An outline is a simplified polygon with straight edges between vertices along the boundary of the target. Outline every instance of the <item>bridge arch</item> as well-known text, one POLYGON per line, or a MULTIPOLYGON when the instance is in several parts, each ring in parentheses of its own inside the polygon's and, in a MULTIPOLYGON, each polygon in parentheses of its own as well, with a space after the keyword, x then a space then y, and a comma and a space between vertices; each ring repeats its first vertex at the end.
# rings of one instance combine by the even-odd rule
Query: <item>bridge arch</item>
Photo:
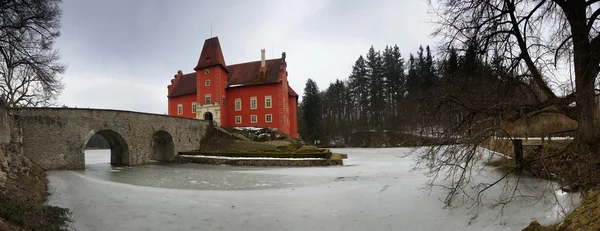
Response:
POLYGON ((107 141, 110 147, 111 153, 110 163, 113 165, 129 165, 129 147, 127 143, 121 134, 112 130, 107 129, 101 130, 89 135, 84 141, 83 146, 83 151, 92 135, 97 134, 101 136, 107 141))
POLYGON ((173 161, 175 157, 175 147, 172 135, 168 132, 164 130, 160 130, 153 133, 152 138, 152 152, 150 158, 151 160, 160 161, 173 161))

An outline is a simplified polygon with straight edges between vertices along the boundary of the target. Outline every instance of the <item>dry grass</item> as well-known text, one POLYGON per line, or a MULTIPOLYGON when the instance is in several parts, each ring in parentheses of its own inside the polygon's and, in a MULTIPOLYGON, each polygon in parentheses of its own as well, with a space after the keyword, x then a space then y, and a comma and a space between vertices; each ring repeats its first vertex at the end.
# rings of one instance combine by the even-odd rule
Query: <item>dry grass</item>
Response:
POLYGON ((575 129, 577 128, 577 122, 561 114, 554 114, 543 114, 527 119, 521 119, 515 122, 511 123, 506 122, 502 123, 502 127, 510 134, 527 134, 533 136, 538 136, 547 135, 548 133, 557 132, 575 129))
MULTIPOLYGON (((500 153, 504 155, 512 158, 514 153, 514 147, 511 140, 507 139, 489 139, 483 142, 482 142, 480 146, 488 149, 492 151, 500 153)), ((527 141, 523 140, 523 145, 542 145, 545 147, 551 147, 555 148, 564 147, 572 141, 570 140, 559 140, 547 141, 543 143, 541 140, 529 140, 527 141)))
POLYGON ((600 190, 595 190, 590 193, 584 198, 581 203, 572 213, 568 215, 562 223, 558 225, 556 230, 600 230, 600 190))

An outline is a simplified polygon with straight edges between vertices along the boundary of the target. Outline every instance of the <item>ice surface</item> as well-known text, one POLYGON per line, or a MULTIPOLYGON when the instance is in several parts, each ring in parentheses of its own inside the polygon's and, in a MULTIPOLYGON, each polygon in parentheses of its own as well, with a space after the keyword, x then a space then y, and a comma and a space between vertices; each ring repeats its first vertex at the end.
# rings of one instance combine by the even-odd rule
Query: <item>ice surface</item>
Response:
MULTIPOLYGON (((521 230, 535 219, 547 224, 558 220, 557 213, 563 206, 569 208, 569 201, 574 195, 555 191, 556 185, 537 179, 522 179, 523 189, 519 192, 525 195, 535 195, 535 199, 517 199, 505 207, 501 218, 497 217, 499 210, 486 207, 481 208, 479 217, 469 225, 471 210, 464 208, 444 209, 441 200, 444 194, 439 188, 429 191, 420 189, 428 179, 421 171, 411 171, 414 162, 411 157, 405 157, 411 149, 392 148, 388 149, 332 149, 333 152, 348 153, 348 159, 344 160, 346 166, 290 168, 213 166, 194 164, 156 164, 122 168, 117 173, 109 164, 109 151, 88 152, 89 156, 97 160, 94 164, 86 159, 86 170, 76 171, 49 171, 49 204, 72 208, 76 230, 521 230), (560 205, 554 203, 556 198, 564 202, 560 205), (105 163, 98 163, 103 157, 105 163)), ((476 175, 477 181, 487 182, 497 179, 500 173, 490 170, 484 170, 476 175)), ((501 188, 492 188, 492 193, 502 193, 501 188)), ((489 201, 495 197, 483 197, 489 201)))

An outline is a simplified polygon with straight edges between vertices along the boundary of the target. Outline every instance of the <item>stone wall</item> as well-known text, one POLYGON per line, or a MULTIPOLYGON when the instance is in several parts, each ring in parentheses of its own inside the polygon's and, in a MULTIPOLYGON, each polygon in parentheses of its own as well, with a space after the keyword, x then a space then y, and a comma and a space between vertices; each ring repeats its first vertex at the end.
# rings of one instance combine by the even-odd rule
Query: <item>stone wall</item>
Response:
POLYGON ((9 172, 8 165, 8 160, 7 147, 10 141, 10 137, 11 133, 10 128, 10 117, 7 111, 0 101, 0 187, 3 187, 6 181, 9 172))
POLYGON ((55 169, 83 169, 85 165, 84 151, 89 138, 98 133, 110 143, 111 149, 111 163, 123 165, 139 165, 149 163, 151 159, 162 161, 173 161, 177 152, 195 150, 200 148, 200 142, 205 135, 209 123, 206 121, 161 115, 127 111, 67 108, 21 108, 19 109, 9 109, 22 132, 23 154, 46 170, 55 169))
POLYGON ((247 166, 255 166, 259 167, 274 166, 301 167, 328 166, 343 166, 343 160, 339 160, 321 159, 322 160, 308 159, 304 160, 300 159, 291 159, 287 160, 283 159, 271 159, 267 158, 257 159, 235 159, 217 158, 197 156, 177 156, 178 162, 181 163, 193 163, 213 165, 247 166))

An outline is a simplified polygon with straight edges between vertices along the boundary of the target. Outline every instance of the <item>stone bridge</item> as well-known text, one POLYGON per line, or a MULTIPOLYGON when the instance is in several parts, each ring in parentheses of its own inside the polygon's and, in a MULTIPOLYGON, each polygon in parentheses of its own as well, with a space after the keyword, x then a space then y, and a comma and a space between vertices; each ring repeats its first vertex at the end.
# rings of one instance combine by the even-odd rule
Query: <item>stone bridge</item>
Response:
POLYGON ((208 121, 128 111, 93 109, 63 108, 14 108, 9 110, 14 118, 15 127, 19 127, 22 139, 22 150, 25 156, 45 169, 81 169, 85 168, 84 152, 88 141, 91 136, 97 133, 107 140, 111 148, 111 164, 120 165, 135 165, 148 164, 150 160, 165 161, 172 161, 179 151, 199 150, 201 141, 210 125, 208 121))

